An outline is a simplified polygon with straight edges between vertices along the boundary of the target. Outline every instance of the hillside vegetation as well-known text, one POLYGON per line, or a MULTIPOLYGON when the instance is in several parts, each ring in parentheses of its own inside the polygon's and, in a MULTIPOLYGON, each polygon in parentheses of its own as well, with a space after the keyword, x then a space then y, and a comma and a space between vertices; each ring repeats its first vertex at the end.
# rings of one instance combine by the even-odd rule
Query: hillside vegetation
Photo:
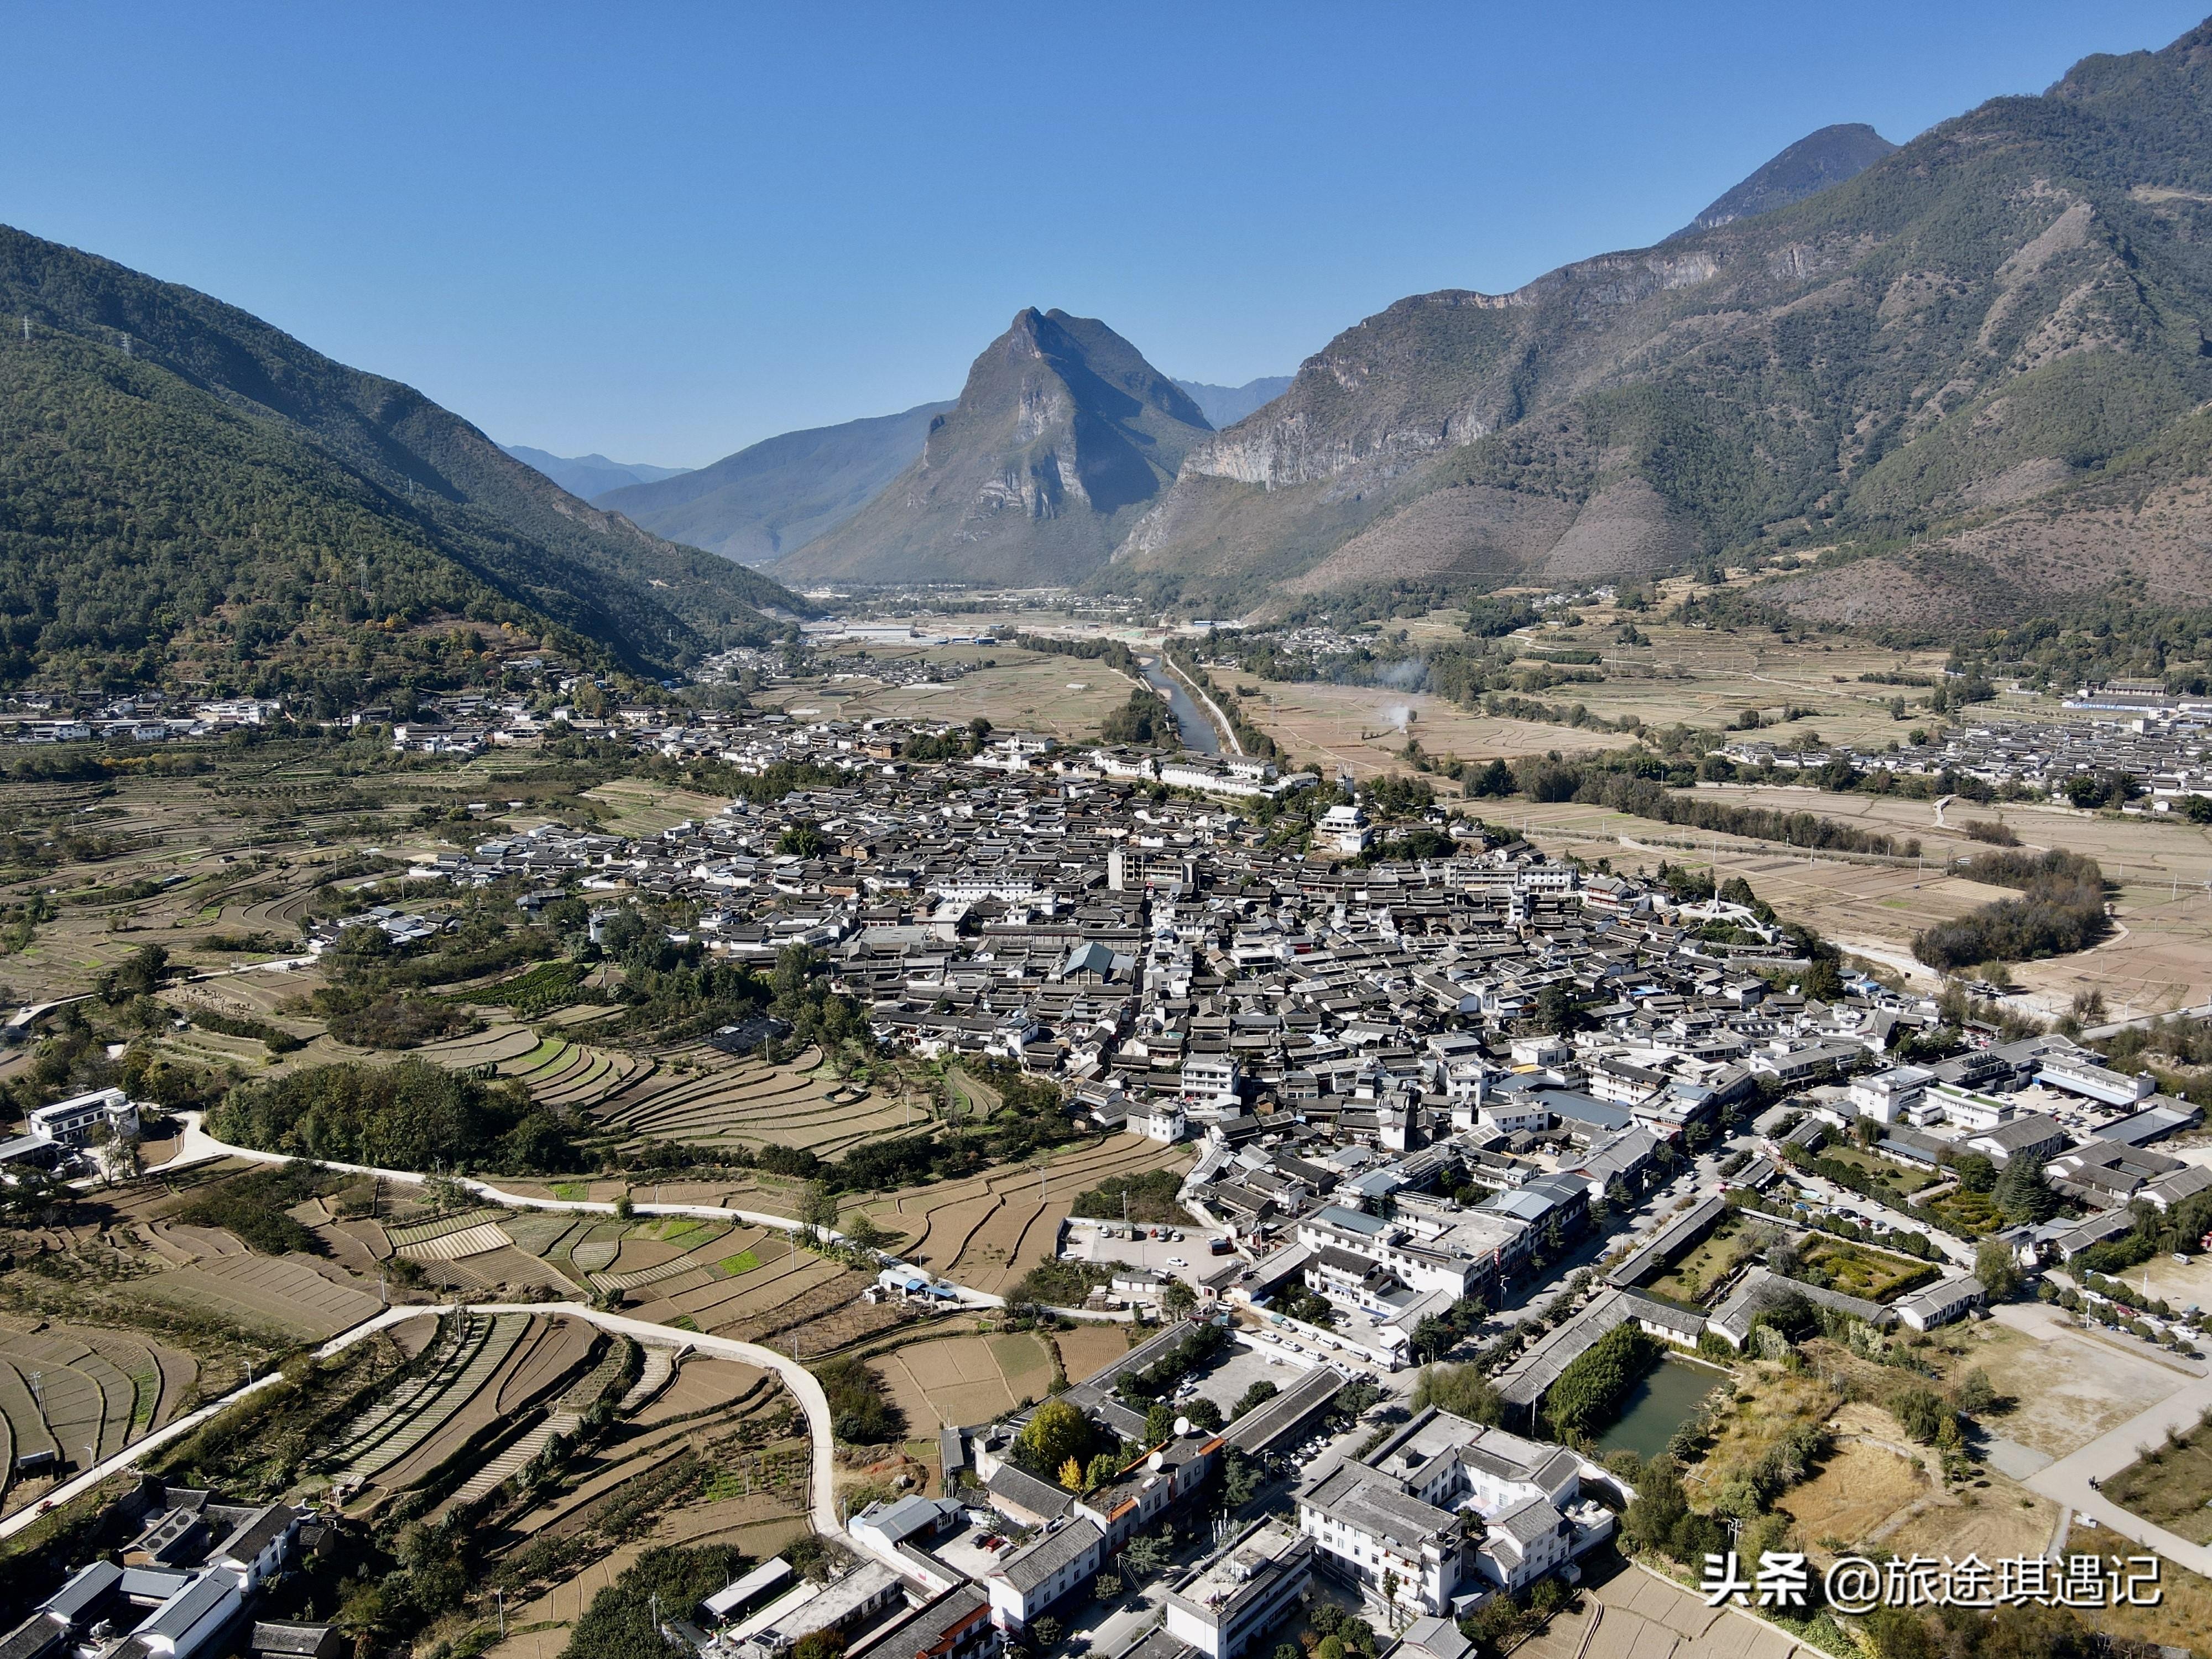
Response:
POLYGON ((1100 584, 1213 611, 1356 590, 1422 598, 1529 580, 1569 584, 1704 564, 1783 565, 1821 549, 1819 567, 1770 586, 1764 599, 1807 619, 1936 634, 2047 614, 2052 600, 2202 601, 2212 594, 2201 478, 2211 434, 2212 360, 2203 349, 2212 293, 2212 26, 2159 52, 2087 59, 2043 96, 1996 99, 1805 198, 1636 251, 1580 261, 1501 297, 1453 289, 1404 299, 1332 341, 1266 409, 1193 447, 1175 487, 1134 528, 1100 584))
POLYGON ((0 681, 86 688, 185 680, 224 690, 327 690, 337 702, 394 682, 399 642, 426 623, 510 624, 586 657, 643 672, 665 672, 721 644, 773 635, 761 609, 799 604, 775 583, 696 550, 677 547, 578 501, 411 388, 337 364, 242 311, 101 259, 0 227, 0 309, 13 324, 0 342, 0 681))

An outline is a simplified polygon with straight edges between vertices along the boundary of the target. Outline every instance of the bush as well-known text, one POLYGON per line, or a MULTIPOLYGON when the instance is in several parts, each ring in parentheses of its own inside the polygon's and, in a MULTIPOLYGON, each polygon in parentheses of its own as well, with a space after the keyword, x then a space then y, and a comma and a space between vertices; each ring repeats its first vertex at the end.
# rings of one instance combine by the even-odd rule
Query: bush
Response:
POLYGON ((211 1116, 209 1127, 216 1137, 237 1145, 310 1158, 425 1172, 437 1164, 459 1172, 480 1168, 503 1173, 557 1172, 577 1169, 582 1162, 564 1124, 532 1102, 526 1086, 512 1079, 490 1085, 411 1056, 387 1067, 345 1063, 308 1067, 283 1078, 235 1085, 211 1116))
POLYGON ((880 1378, 866 1362, 855 1357, 832 1361, 813 1369, 827 1395, 836 1437, 853 1444, 883 1444, 902 1439, 907 1427, 903 1413, 884 1394, 880 1378))
POLYGON ((1581 1438, 1608 1421, 1630 1389, 1661 1357, 1657 1343, 1632 1322, 1617 1326, 1565 1369, 1544 1397, 1542 1413, 1561 1437, 1581 1438))
POLYGON ((1415 1412, 1432 1407, 1480 1424, 1497 1425, 1504 1421, 1504 1401, 1478 1366, 1473 1365, 1429 1364, 1421 1370, 1411 1401, 1415 1412))
POLYGON ((1125 1198, 1127 1218, 1133 1222, 1164 1224, 1182 1222, 1188 1218, 1177 1200, 1182 1178, 1171 1170, 1156 1170, 1132 1176, 1109 1176, 1097 1186, 1078 1195, 1071 1207, 1075 1216, 1119 1221, 1123 1218, 1125 1198))
POLYGON ((336 1189, 346 1178, 308 1162, 295 1161, 258 1169, 225 1179, 197 1194, 173 1218, 187 1225, 228 1230, 253 1249, 270 1255, 326 1253, 319 1237, 286 1212, 298 1204, 336 1189))

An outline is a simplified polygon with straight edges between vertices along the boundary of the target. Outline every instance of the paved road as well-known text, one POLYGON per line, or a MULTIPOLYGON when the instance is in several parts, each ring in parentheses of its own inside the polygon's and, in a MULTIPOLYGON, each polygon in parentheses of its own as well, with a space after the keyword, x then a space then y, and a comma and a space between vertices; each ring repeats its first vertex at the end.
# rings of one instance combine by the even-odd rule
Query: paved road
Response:
POLYGON ((2194 1544, 2124 1509, 2089 1486, 2090 1480, 2106 1480, 2137 1459, 2139 1449, 2160 1444, 2169 1429, 2185 1431, 2196 1427, 2203 1413, 2212 1409, 2212 1377, 2191 1382, 2177 1377, 2184 1384, 2162 1401, 2064 1458, 2029 1476, 2025 1485, 2073 1511, 2074 1544, 2094 1543, 2079 1533, 2082 1516, 2093 1517, 2100 1526, 2151 1549, 2200 1575, 2212 1577, 2212 1547, 2194 1544))
MULTIPOLYGON (((203 1113, 180 1114, 183 1127, 176 1155, 148 1173, 154 1176, 201 1163, 229 1157, 266 1164, 295 1162, 293 1156, 225 1144, 205 1132, 203 1113)), ((507 1208, 613 1215, 617 1207, 614 1202, 562 1199, 514 1193, 478 1178, 454 1176, 450 1178, 488 1203, 507 1208)), ((632 1202, 632 1214, 641 1217, 677 1217, 734 1221, 795 1234, 799 1227, 792 1217, 716 1205, 632 1202)), ((324 1167, 343 1173, 368 1175, 400 1183, 421 1184, 431 1178, 419 1172, 319 1159, 324 1167)), ((981 1308, 1004 1308, 1006 1297, 955 1285, 957 1305, 981 1308)), ((845 1243, 843 1236, 832 1232, 826 1235, 832 1243, 845 1243)), ((932 1274, 933 1283, 951 1283, 932 1274)), ((1085 1318, 1082 1310, 1063 1310, 1085 1318)))
MULTIPOLYGON (((318 1357, 331 1356, 383 1329, 422 1315, 454 1311, 485 1314, 565 1315, 641 1341, 738 1360, 776 1373, 799 1401, 807 1419, 811 1451, 811 1520, 817 1531, 835 1536, 842 1533, 835 1496, 833 1425, 826 1395, 813 1374, 789 1357, 757 1345, 702 1333, 684 1331, 570 1303, 398 1305, 331 1340, 315 1351, 318 1357)), ((263 1377, 179 1419, 59 1486, 37 1505, 0 1522, 0 1540, 31 1526, 46 1510, 82 1494, 111 1476, 142 1465, 147 1455, 191 1432, 216 1414, 273 1385, 276 1376, 263 1377)))

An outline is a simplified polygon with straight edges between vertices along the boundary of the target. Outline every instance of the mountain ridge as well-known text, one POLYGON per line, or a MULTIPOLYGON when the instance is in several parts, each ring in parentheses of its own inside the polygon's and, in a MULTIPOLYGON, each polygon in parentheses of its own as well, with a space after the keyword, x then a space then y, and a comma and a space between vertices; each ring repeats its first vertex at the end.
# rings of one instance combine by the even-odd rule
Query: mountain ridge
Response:
POLYGON ((684 475, 692 469, 662 467, 647 464, 622 464, 596 453, 579 457, 562 457, 531 446, 501 444, 501 451, 529 465, 580 500, 591 501, 613 489, 684 475))
POLYGON ((343 679, 361 647, 377 658, 392 629, 434 613, 550 628, 641 674, 665 672, 725 642, 775 632, 762 609, 799 609, 787 589, 698 550, 675 546, 572 496, 411 386, 341 364, 237 307, 9 227, 0 227, 0 310, 27 320, 27 340, 11 330, 0 360, 0 613, 6 617, 1 677, 16 681, 58 672, 94 683, 145 681, 177 674, 180 653, 229 683, 266 678, 265 663, 289 653, 301 674, 343 679))
POLYGON ((1867 124, 1835 124, 1818 130, 1781 151, 1706 207, 1668 241, 1790 205, 1852 177, 1899 149, 1867 124))
POLYGON ((1408 602, 1471 587, 1632 578, 1701 561, 1758 564, 1824 548, 1834 574, 1775 586, 1771 598, 1810 616, 1875 615, 1889 601, 1931 626, 1983 625, 2033 611, 2043 595, 2112 590, 2136 560, 2184 598, 2212 592, 2212 562, 2186 550, 2205 514, 2173 478, 2135 505, 2096 505, 2082 494, 2145 446, 2184 451, 2188 411, 2211 396, 2212 36, 2202 27, 2160 52, 2086 58, 2045 94, 1996 99, 1936 126, 1848 179, 1784 205, 1660 244, 1573 262, 1504 295, 1452 290, 1407 297, 1338 336, 1261 411, 1194 446, 1176 483, 1134 526, 1096 584, 1207 611, 1284 606, 1305 595, 1402 589, 1408 602), (2084 560, 2042 519, 2080 504, 2138 546, 2084 560), (1856 576, 1841 564, 1887 549, 1856 576))
POLYGON ((979 581, 996 585, 1056 584, 1081 579, 1103 564, 1133 515, 1170 485, 1193 442, 1212 431, 1195 403, 1121 337, 1099 320, 1028 307, 975 360, 954 409, 932 417, 922 454, 849 519, 789 556, 777 568, 796 579, 870 582, 979 581))
POLYGON ((747 447, 702 469, 611 491, 596 503, 624 514, 654 533, 749 564, 770 564, 846 521, 862 508, 921 452, 931 420, 955 407, 951 400, 921 404, 900 413, 781 434, 747 447))

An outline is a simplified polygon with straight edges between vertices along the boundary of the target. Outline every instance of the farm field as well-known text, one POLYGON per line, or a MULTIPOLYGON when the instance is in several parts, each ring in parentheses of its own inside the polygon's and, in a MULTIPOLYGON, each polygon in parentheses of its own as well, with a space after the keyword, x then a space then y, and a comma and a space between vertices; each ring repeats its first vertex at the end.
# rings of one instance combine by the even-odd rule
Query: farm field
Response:
POLYGON ((666 1067, 606 1090, 587 1106, 593 1121, 629 1146, 650 1139, 711 1149, 751 1149, 775 1143, 832 1158, 860 1144, 923 1128, 930 1121, 926 1097, 901 1096, 894 1072, 874 1087, 855 1092, 809 1054, 775 1066, 755 1058, 732 1060, 703 1045, 688 1045, 679 1052, 687 1069, 666 1067))
POLYGON ((726 1541, 763 1558, 807 1528, 808 1460, 803 1427, 793 1436, 793 1409, 777 1380, 764 1372, 728 1361, 690 1355, 659 1393, 623 1415, 610 1435, 572 1466, 557 1489, 502 1518, 486 1540, 491 1552, 516 1565, 496 1569, 507 1585, 511 1642, 492 1652, 558 1654, 591 1598, 641 1551, 655 1543, 726 1541), (519 1563, 544 1551, 563 1562, 551 1577, 532 1577, 519 1563), (650 1517, 642 1538, 629 1516, 642 1505, 650 1517))
POLYGON ((145 1299, 297 1340, 322 1340, 377 1315, 382 1306, 374 1294, 326 1277, 297 1256, 274 1257, 242 1254, 222 1261, 219 1267, 195 1263, 128 1283, 118 1288, 125 1296, 145 1299))
POLYGON ((870 1360, 894 1402, 904 1412, 909 1433, 922 1437, 943 1427, 976 1425, 1006 1413, 1019 1401, 1044 1399, 1052 1379, 1052 1364, 1042 1340, 1033 1333, 1022 1332, 988 1336, 972 1334, 913 1341, 870 1360))
POLYGON ((184 1351, 120 1330, 52 1324, 38 1330, 10 1320, 0 1322, 0 1514, 36 1501, 52 1481, 14 1477, 16 1457, 47 1449, 71 1470, 114 1455, 190 1407, 198 1397, 198 1363, 184 1351))
POLYGON ((1117 1323, 1083 1323, 1055 1333, 1052 1339, 1060 1353, 1063 1368, 1071 1385, 1084 1382, 1127 1352, 1130 1346, 1131 1328, 1117 1323))
MULTIPOLYGON (((1487 820, 1515 830, 1549 852, 1650 868, 1663 860, 1746 878, 1760 897, 1847 949, 1927 988, 1936 978, 1911 955, 1911 936, 1929 925, 2009 895, 2008 890, 1946 877, 1942 864, 1985 848, 1962 836, 1936 830, 1930 803, 1795 789, 1733 789, 1719 792, 1729 802, 1808 811, 1923 841, 1925 865, 1844 860, 1642 819, 1594 805, 1485 800, 1474 807, 1487 820)), ((2126 878, 2114 900, 2117 925, 2113 936, 2086 953, 2012 966, 2028 1011, 2049 1018, 2063 1012, 2077 990, 2100 989, 2116 1017, 2160 1012, 2212 1000, 2212 897, 2200 884, 2212 878, 2212 838, 2193 827, 2091 817, 2056 809, 2003 808, 2025 843, 2095 854, 2112 876, 2126 878)), ((1999 816, 1998 808, 1954 808, 1945 817, 1999 816)))
POLYGON ((1031 1268, 1050 1257, 1075 1197, 1106 1176, 1184 1167, 1192 1157, 1188 1148, 1161 1146, 1139 1135, 1122 1134, 1061 1153, 1042 1172, 1031 1167, 1006 1166, 981 1176, 912 1188, 848 1206, 863 1212, 887 1231, 905 1234, 908 1243, 898 1251, 905 1259, 976 1290, 1004 1294, 1031 1268))
POLYGON ((793 711, 812 710, 822 719, 938 719, 960 725, 980 714, 999 730, 1035 732, 1063 738, 1095 740, 1104 715, 1126 702, 1134 684, 1102 663, 1005 647, 952 647, 938 648, 871 647, 866 653, 877 660, 979 661, 988 657, 996 666, 974 670, 953 682, 892 686, 873 679, 805 680, 756 695, 756 704, 793 711))
MULTIPOLYGON (((1381 687, 1266 681, 1231 670, 1212 670, 1215 683, 1230 686, 1255 685, 1259 695, 1242 700, 1247 714, 1299 763, 1319 762, 1329 777, 1346 766, 1361 779, 1407 768, 1401 752, 1410 732, 1430 754, 1474 759, 1540 755, 1554 749, 1569 757, 1627 746, 1632 736, 1489 715, 1425 692, 1406 692, 1381 687), (1408 728, 1404 722, 1408 711, 1415 717, 1408 728)), ((1560 688, 1553 697, 1588 688, 1560 688)))

